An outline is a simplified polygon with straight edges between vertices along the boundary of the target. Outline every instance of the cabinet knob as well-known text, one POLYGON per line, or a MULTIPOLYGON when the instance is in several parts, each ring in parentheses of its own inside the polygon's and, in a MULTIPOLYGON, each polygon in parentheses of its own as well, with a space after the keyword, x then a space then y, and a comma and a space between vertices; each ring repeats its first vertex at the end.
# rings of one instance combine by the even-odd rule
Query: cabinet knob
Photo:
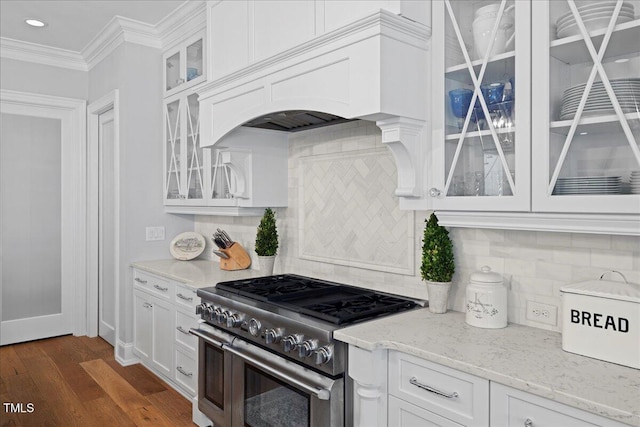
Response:
POLYGON ((533 421, 529 418, 527 418, 524 423, 524 426, 527 427, 534 427, 534 425, 533 421))
POLYGON ((432 197, 436 198, 440 197, 442 193, 441 190, 440 190, 436 188, 431 188, 429 191, 429 195, 432 197))

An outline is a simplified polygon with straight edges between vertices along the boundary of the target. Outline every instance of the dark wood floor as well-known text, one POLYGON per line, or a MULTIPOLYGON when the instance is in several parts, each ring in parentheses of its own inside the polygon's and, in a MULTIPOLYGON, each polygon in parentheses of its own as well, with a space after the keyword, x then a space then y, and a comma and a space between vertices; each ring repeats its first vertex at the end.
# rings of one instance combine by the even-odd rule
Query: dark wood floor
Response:
POLYGON ((0 426, 9 426, 192 426, 190 402, 140 365, 124 367, 114 360, 113 347, 100 338, 64 336, 43 340, 0 347, 0 426), (16 413, 17 403, 21 403, 23 413, 16 413), (29 403, 33 404, 33 411, 29 412, 29 403), (14 403, 12 409, 7 403, 14 403))

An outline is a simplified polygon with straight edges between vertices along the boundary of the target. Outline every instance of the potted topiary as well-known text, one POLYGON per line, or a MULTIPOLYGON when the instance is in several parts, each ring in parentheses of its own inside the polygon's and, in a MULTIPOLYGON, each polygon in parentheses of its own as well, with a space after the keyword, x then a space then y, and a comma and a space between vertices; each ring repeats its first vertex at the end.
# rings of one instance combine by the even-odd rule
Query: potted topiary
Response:
POLYGON ((453 246, 446 229, 438 224, 438 220, 434 212, 432 213, 426 223, 424 234, 422 250, 421 277, 426 282, 428 290, 429 308, 432 313, 445 313, 447 309, 448 298, 451 286, 452 277, 455 271, 453 246))
POLYGON ((257 233, 255 245, 255 251, 258 256, 260 271, 264 272, 265 275, 272 275, 273 273, 274 262, 278 247, 278 237, 274 211, 270 208, 266 208, 263 216, 257 229, 257 233))

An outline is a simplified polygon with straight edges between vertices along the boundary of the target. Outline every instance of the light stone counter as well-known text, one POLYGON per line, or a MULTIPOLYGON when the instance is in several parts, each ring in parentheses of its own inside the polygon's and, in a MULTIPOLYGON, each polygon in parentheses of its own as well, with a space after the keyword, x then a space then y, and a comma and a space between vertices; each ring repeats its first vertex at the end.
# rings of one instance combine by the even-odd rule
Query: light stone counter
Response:
POLYGON ((450 312, 443 314, 432 314, 425 308, 355 325, 335 332, 334 337, 339 340, 366 350, 373 350, 381 348, 400 351, 471 374, 625 423, 640 427, 640 370, 609 363, 563 351, 561 347, 561 333, 512 324, 503 329, 481 329, 466 325, 464 313, 450 312))
POLYGON ((194 288, 213 286, 220 281, 237 280, 252 277, 258 277, 264 275, 260 271, 251 269, 230 271, 220 270, 218 261, 202 260, 181 261, 174 259, 169 259, 165 260, 143 261, 131 263, 131 267, 186 284, 194 288))

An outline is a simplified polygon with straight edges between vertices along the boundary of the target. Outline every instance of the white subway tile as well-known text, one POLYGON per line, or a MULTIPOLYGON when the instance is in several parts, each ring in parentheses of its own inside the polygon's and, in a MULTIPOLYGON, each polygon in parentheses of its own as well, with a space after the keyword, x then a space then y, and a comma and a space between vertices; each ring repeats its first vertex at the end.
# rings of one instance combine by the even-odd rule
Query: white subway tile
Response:
POLYGON ((604 269, 623 270, 631 270, 633 267, 633 256, 628 252, 615 251, 609 250, 605 251, 599 250, 591 250, 591 267, 600 267, 604 269))
POLYGON ((595 249, 611 249, 611 236, 609 235, 590 234, 576 233, 572 233, 572 247, 595 249))

